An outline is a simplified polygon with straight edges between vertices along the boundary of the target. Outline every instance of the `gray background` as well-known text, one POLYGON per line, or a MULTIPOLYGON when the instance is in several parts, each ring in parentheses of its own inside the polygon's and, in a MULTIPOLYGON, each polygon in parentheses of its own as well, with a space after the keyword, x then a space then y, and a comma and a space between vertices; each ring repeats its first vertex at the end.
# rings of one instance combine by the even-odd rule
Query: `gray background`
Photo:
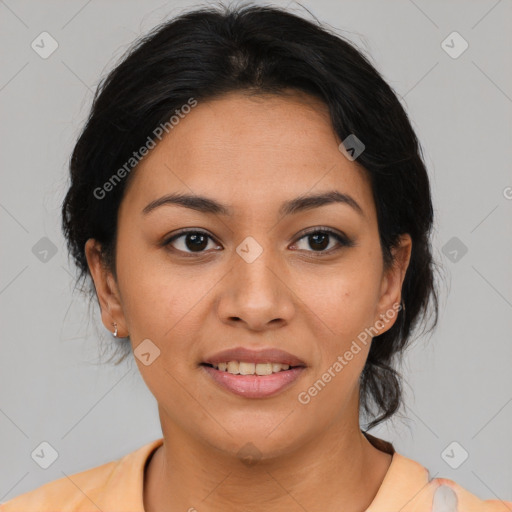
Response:
MULTIPOLYGON (((484 499, 512 499, 512 313, 512 240, 511 236, 512 193, 512 104, 511 39, 512 1, 304 1, 302 2, 320 21, 329 23, 364 51, 401 98, 421 142, 432 183, 437 218, 434 239, 434 254, 445 266, 445 283, 441 282, 441 319, 433 336, 420 338, 409 352, 403 367, 407 408, 402 416, 371 432, 394 443, 396 450, 428 467, 432 476, 450 478, 484 499), (440 43, 455 30, 470 44, 459 58, 450 57, 440 43), (460 463, 462 451, 458 444, 447 459, 445 450, 455 440, 470 456, 455 470, 445 461, 460 463)), ((71 149, 87 114, 95 86, 137 36, 193 4, 189 2, 135 1, 0 1, 0 34, 2 49, 0 66, 1 158, 0 217, 2 236, 0 287, 1 327, 0 393, 0 503, 44 483, 113 460, 162 435, 154 399, 145 386, 132 359, 117 367, 99 363, 99 345, 114 342, 101 323, 97 306, 89 311, 82 295, 72 292, 74 269, 69 263, 60 229, 60 205, 67 187, 67 163, 71 149), (57 449, 59 457, 46 471, 35 463, 30 454, 44 440, 57 449), (30 45, 45 30, 60 44, 51 56, 43 60, 30 45), (56 254, 40 252, 49 241, 55 246, 56 254)), ((275 3, 308 17, 299 5, 284 1, 275 3)), ((460 40, 451 45, 460 49, 460 40)))

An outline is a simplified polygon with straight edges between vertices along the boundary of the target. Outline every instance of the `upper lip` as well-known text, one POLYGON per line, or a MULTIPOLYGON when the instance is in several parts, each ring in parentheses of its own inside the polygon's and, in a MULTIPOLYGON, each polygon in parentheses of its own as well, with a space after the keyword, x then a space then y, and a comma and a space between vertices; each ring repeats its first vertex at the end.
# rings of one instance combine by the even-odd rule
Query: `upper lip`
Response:
POLYGON ((204 360, 203 363, 217 365, 220 363, 232 361, 238 361, 254 363, 278 363, 287 364, 290 366, 306 366, 305 362, 293 355, 285 351, 274 348, 269 348, 257 350, 253 350, 242 347, 237 347, 232 349, 228 349, 218 352, 204 360))

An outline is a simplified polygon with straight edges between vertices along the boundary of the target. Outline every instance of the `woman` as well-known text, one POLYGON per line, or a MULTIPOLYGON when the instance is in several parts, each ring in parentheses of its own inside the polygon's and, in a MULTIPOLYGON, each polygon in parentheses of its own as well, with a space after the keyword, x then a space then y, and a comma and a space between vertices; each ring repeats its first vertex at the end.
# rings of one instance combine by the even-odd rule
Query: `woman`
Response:
POLYGON ((512 502, 481 499, 450 480, 430 477, 427 469, 360 428, 360 416, 371 418, 368 429, 393 416, 401 404, 400 377, 393 367, 422 320, 438 320, 430 240, 433 217, 429 182, 417 138, 395 94, 366 59, 347 41, 308 21, 279 9, 249 5, 240 8, 195 10, 166 23, 141 40, 99 87, 89 119, 71 157, 71 185, 63 204, 63 229, 82 280, 91 277, 105 327, 117 338, 124 357, 133 351, 139 370, 158 403, 163 436, 116 461, 43 485, 0 506, 0 511, 236 511, 416 511, 505 512, 512 509, 512 502))

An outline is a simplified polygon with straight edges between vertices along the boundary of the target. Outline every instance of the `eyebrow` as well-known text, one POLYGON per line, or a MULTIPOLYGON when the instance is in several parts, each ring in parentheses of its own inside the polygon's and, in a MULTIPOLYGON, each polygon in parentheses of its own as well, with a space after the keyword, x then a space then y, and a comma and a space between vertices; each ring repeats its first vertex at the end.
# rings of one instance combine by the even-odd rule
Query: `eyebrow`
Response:
MULTIPOLYGON (((175 205, 206 213, 228 216, 232 216, 233 213, 231 208, 213 199, 207 197, 191 194, 173 193, 161 197, 151 202, 142 210, 142 214, 146 215, 158 208, 164 205, 175 205)), ((350 195, 334 190, 321 193, 298 197, 283 203, 279 211, 280 216, 292 215, 303 211, 312 209, 335 203, 348 205, 356 211, 359 215, 364 216, 363 208, 350 195)))

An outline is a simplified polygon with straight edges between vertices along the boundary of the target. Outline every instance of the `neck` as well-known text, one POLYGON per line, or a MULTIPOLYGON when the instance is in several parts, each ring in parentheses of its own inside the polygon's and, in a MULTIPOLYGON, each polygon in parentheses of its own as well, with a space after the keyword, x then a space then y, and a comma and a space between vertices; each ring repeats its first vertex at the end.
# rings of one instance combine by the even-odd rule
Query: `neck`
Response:
POLYGON ((345 510, 365 510, 373 500, 391 463, 391 456, 373 447, 360 431, 358 423, 350 428, 333 427, 319 436, 306 442, 302 441, 299 448, 271 458, 262 457, 249 463, 204 444, 174 424, 164 422, 164 443, 154 454, 147 467, 144 486, 145 512, 166 512, 187 511, 211 512, 260 511, 264 508, 268 512, 287 511, 322 510, 326 512, 339 511, 342 503, 345 510))

